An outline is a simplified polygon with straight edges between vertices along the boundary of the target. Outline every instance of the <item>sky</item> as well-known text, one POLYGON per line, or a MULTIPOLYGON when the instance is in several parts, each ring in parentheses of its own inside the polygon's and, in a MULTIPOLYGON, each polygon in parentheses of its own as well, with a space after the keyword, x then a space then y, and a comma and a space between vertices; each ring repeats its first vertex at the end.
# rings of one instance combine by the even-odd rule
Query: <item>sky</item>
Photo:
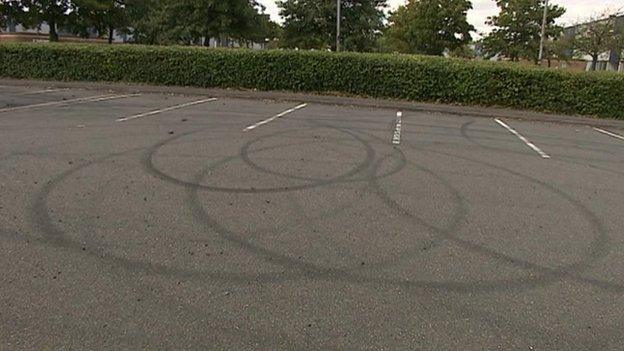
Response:
MULTIPOLYGON (((616 9, 614 10, 624 9, 624 0, 551 0, 549 2, 565 7, 568 11, 559 21, 560 24, 571 24, 595 14, 603 13, 606 9, 616 9)), ((479 33, 484 32, 488 32, 488 28, 485 24, 487 17, 499 13, 494 0, 472 0, 473 6, 473 10, 468 12, 468 21, 475 27, 479 33)), ((274 20, 281 22, 277 7, 274 0, 258 0, 266 7, 268 12, 274 20)), ((388 0, 391 8, 395 8, 405 3, 407 0, 388 0)))

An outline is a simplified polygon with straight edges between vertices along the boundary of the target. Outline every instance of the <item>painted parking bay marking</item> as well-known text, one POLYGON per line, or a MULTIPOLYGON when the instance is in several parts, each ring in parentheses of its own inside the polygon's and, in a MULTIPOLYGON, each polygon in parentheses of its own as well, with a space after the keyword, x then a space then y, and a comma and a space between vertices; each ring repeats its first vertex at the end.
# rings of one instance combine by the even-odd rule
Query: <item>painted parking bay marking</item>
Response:
POLYGON ((243 130, 245 132, 253 130, 261 126, 269 123, 277 119, 285 116, 300 109, 302 109, 308 106, 306 102, 295 107, 282 112, 274 116, 247 127, 243 130))
POLYGON ((88 97, 59 101, 50 102, 21 106, 12 107, 8 108, 0 109, 0 113, 16 111, 46 107, 50 107, 59 106, 80 104, 103 101, 125 98, 138 96, 141 94, 114 95, 116 94, 106 94, 104 95, 100 95, 88 97))
POLYGON ((22 96, 29 95, 35 95, 48 93, 57 92, 67 91, 70 89, 66 88, 60 88, 56 89, 50 88, 52 89, 47 89, 35 91, 32 91, 20 93, 18 95, 22 96))
POLYGON ((192 106, 206 103, 216 101, 219 99, 215 98, 208 98, 210 99, 205 99, 186 103, 172 106, 162 109, 152 111, 131 116, 117 119, 117 122, 123 122, 140 118, 147 117, 170 111, 179 109, 192 106))
POLYGON ((496 117, 495 121, 504 128, 506 129, 512 134, 516 136, 528 146, 536 152, 543 158, 548 159, 550 158, 550 156, 544 152, 534 144, 511 127, 496 117))
POLYGON ((600 128, 593 128, 594 130, 606 135, 622 140, 624 140, 624 136, 616 134, 600 128))

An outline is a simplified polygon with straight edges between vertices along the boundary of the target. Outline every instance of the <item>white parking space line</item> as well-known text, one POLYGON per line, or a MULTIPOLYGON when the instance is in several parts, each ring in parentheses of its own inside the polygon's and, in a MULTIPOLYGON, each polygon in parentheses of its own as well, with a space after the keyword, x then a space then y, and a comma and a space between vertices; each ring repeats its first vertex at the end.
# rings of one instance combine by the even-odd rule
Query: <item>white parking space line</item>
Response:
POLYGON ((96 98, 91 100, 85 101, 82 103, 94 102, 105 101, 119 99, 134 97, 141 96, 141 94, 126 94, 124 95, 115 95, 106 97, 96 98))
POLYGON ((511 133, 516 136, 528 146, 536 152, 543 158, 548 159, 551 157, 540 149, 534 144, 511 127, 496 117, 495 121, 500 125, 506 129, 511 133))
POLYGON ((307 107, 307 103, 303 103, 293 108, 287 110, 276 115, 272 117, 247 127, 243 130, 245 132, 253 130, 263 125, 271 122, 286 115, 296 111, 303 108, 307 107))
POLYGON ((116 122, 123 122, 140 118, 151 116, 165 112, 169 111, 183 108, 215 101, 219 100, 216 98, 208 98, 210 99, 205 99, 186 103, 178 105, 168 107, 163 109, 151 111, 146 113, 139 114, 127 117, 117 119, 116 122))
POLYGON ((82 98, 77 98, 68 100, 49 102, 29 105, 12 107, 8 108, 0 109, 0 113, 24 110, 37 108, 59 106, 85 103, 103 101, 125 98, 130 97, 138 96, 141 94, 133 94, 121 95, 108 94, 104 95, 100 95, 82 98))
POLYGON ((600 128, 592 128, 596 131, 612 137, 622 140, 624 140, 624 136, 616 134, 600 128))
POLYGON ((30 95, 35 95, 48 93, 65 91, 69 90, 68 88, 65 88, 61 89, 48 89, 35 91, 29 92, 25 92, 17 94, 17 95, 21 96, 30 95))
POLYGON ((393 136, 392 143, 395 145, 400 145, 401 140, 402 120, 402 115, 403 115, 402 111, 398 111, 397 113, 396 120, 396 124, 393 136))

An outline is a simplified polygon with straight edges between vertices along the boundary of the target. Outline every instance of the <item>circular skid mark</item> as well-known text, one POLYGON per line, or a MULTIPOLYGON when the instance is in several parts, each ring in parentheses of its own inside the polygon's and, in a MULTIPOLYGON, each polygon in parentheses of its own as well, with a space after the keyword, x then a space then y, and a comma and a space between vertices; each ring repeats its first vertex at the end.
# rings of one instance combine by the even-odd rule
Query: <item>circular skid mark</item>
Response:
MULTIPOLYGON (((590 244, 587 257, 569 265, 555 269, 539 266, 528 261, 500 253, 488 248, 454 236, 451 232, 429 225, 424 221, 403 208, 384 191, 380 187, 378 182, 373 178, 370 183, 375 192, 383 201, 386 205, 421 225, 426 225, 428 229, 436 233, 440 238, 452 241, 467 250, 480 254, 493 260, 526 270, 537 271, 541 276, 529 276, 511 279, 505 279, 488 281, 458 282, 409 281, 409 285, 421 285, 456 291, 487 291, 514 287, 521 288, 534 287, 552 283, 559 278, 578 272, 606 254, 606 235, 602 225, 594 214, 581 204, 565 193, 543 182, 502 167, 469 159, 464 160, 480 163, 485 166, 501 170, 542 186, 572 204, 594 228, 596 233, 596 240, 590 244)), ((335 274, 337 270, 320 267, 306 262, 301 262, 290 257, 253 244, 232 232, 210 217, 201 206, 198 200, 196 192, 191 192, 192 210, 197 219, 206 223, 209 228, 214 230, 224 238, 233 242, 261 257, 286 266, 297 267, 305 271, 316 270, 325 274, 335 274)), ((441 179, 432 171, 420 166, 420 170, 441 179)), ((459 193, 455 190, 455 196, 461 201, 459 193)), ((441 153, 446 156, 462 158, 457 156, 441 153)), ((200 181, 205 173, 195 181, 200 181)))
MULTIPOLYGON (((197 198, 197 191, 205 189, 173 178, 172 183, 185 186, 192 201, 198 202, 192 206, 195 217, 230 241, 261 257, 269 257, 273 263, 284 265, 285 271, 277 273, 255 273, 211 272, 180 269, 117 256, 87 251, 84 253, 112 261, 131 271, 140 271, 151 274, 173 275, 185 279, 221 279, 229 281, 246 282, 251 280, 271 282, 302 278, 349 282, 361 284, 379 284, 409 288, 462 292, 482 292, 513 289, 521 290, 551 284, 562 278, 567 277, 617 293, 624 293, 624 288, 620 285, 579 277, 578 274, 607 253, 608 239, 601 224, 592 212, 564 192, 538 180, 506 168, 475 160, 438 152, 438 154, 449 157, 462 159, 506 172, 544 187, 549 191, 573 204, 582 215, 595 227, 596 240, 590 244, 585 257, 570 265, 555 269, 540 266, 521 259, 507 256, 485 247, 456 237, 447 230, 433 227, 430 228, 442 240, 450 240, 469 250, 503 263, 539 273, 537 276, 528 276, 519 278, 468 282, 440 281, 426 281, 371 277, 340 270, 323 268, 316 265, 298 261, 295 266, 290 257, 254 245, 239 237, 209 217, 203 210, 197 198)), ((76 251, 84 251, 80 244, 69 239, 50 217, 47 202, 52 191, 63 181, 80 170, 137 150, 135 149, 122 153, 112 154, 106 157, 77 166, 52 179, 33 199, 32 218, 36 226, 45 236, 44 243, 76 251)), ((388 207, 417 222, 419 218, 403 208, 385 192, 373 176, 370 180, 370 187, 388 207)), ((180 136, 161 142, 146 150, 145 155, 153 155, 153 151, 180 136)), ((418 166, 432 175, 442 179, 436 173, 422 166, 418 166)), ((374 165, 373 160, 367 160, 367 165, 374 165)))
MULTIPOLYGON (((603 225, 596 215, 579 201, 563 191, 538 179, 520 173, 501 166, 482 161, 438 151, 427 150, 413 145, 408 145, 410 148, 459 159, 502 171, 538 185, 561 198, 571 204, 594 229, 595 240, 590 243, 587 249, 587 255, 574 263, 556 269, 541 266, 519 258, 509 256, 488 248, 457 237, 451 233, 440 231, 441 237, 450 240, 468 250, 478 253, 502 263, 538 273, 538 275, 515 279, 505 279, 481 282, 470 287, 475 290, 492 290, 499 286, 509 288, 531 288, 546 285, 565 277, 571 278, 577 281, 595 286, 618 293, 624 293, 624 286, 601 281, 595 279, 580 277, 580 273, 608 254, 609 250, 609 238, 603 225)), ((399 206, 392 199, 387 198, 388 206, 396 206, 397 210, 404 212, 408 216, 413 215, 399 206)), ((386 197, 382 191, 379 196, 386 197)), ((461 285, 454 284, 458 290, 461 285)))
MULTIPOLYGON (((337 130, 350 136, 361 145, 365 146, 367 157, 366 168, 361 163, 358 168, 359 172, 342 177, 338 179, 334 178, 333 182, 320 184, 327 185, 342 183, 363 182, 367 182, 373 178, 380 179, 388 177, 401 171, 406 166, 406 159, 403 153, 395 148, 391 148, 390 154, 377 157, 376 151, 371 147, 369 143, 352 131, 348 129, 334 127, 326 125, 316 124, 317 128, 325 128, 337 130), (382 173, 371 174, 369 170, 375 168, 372 161, 378 158, 377 162, 383 162, 385 159, 393 157, 399 161, 392 167, 382 173), (366 173, 360 178, 357 173, 366 173)), ((252 160, 249 153, 254 153, 262 149, 250 151, 252 145, 267 137, 255 139, 247 143, 241 148, 240 159, 251 168, 258 172, 276 176, 292 180, 300 180, 319 183, 323 182, 327 182, 327 179, 298 176, 272 170, 252 160)), ((296 189, 300 191, 305 189, 296 189)))
MULTIPOLYGON (((245 193, 249 194, 266 193, 273 193, 304 190, 332 184, 345 180, 367 169, 375 157, 375 151, 362 140, 353 134, 353 138, 362 144, 366 151, 366 158, 350 170, 340 175, 326 179, 317 179, 305 184, 297 184, 288 186, 268 188, 241 188, 221 187, 205 185, 176 178, 163 172, 154 165, 154 156, 162 147, 192 133, 186 133, 163 141, 150 148, 145 154, 142 161, 144 169, 150 174, 165 181, 191 188, 229 193, 245 193)), ((214 163, 211 168, 214 169, 240 157, 240 155, 228 157, 214 163)), ((269 135, 276 136, 286 134, 287 132, 280 132, 269 135)), ((252 143, 267 137, 267 136, 256 138, 252 143)), ((240 152, 244 157, 245 151, 240 152)))
MULTIPOLYGON (((187 192, 189 199, 189 209, 196 220, 204 225, 206 229, 216 232, 221 238, 230 242, 250 252, 268 262, 282 265, 284 268, 289 269, 295 268, 304 272, 310 273, 311 272, 327 274, 336 274, 340 272, 357 271, 369 271, 377 268, 377 262, 369 260, 364 268, 359 263, 355 263, 350 267, 343 267, 339 268, 327 267, 301 260, 275 250, 270 249, 265 246, 253 243, 248 238, 233 231, 217 221, 213 216, 209 215, 201 202, 197 189, 191 188, 187 188, 187 192)), ((304 218, 302 222, 313 227, 317 221, 327 218, 322 216, 317 216, 313 218, 307 218, 301 213, 299 214, 304 218)), ((201 182, 203 178, 212 171, 212 167, 206 167, 194 180, 194 182, 201 182)), ((431 243, 419 243, 417 241, 411 245, 418 247, 408 251, 412 253, 420 252, 423 245, 431 246, 431 243)), ((378 169, 383 159, 375 163, 377 166, 370 171, 371 177, 370 181, 377 179, 373 173, 378 169)), ((390 260, 383 260, 384 266, 388 267, 397 262, 394 258, 390 260)), ((346 205, 338 207, 336 211, 341 212, 352 206, 352 202, 346 205)), ((452 218, 461 218, 463 214, 451 214, 452 218)), ((328 210, 330 215, 334 216, 337 215, 333 210, 328 210)), ((455 226, 461 221, 455 220, 453 224, 455 226)), ((281 230, 287 230, 292 227, 285 227, 281 230)), ((401 252, 398 257, 405 256, 401 252)))

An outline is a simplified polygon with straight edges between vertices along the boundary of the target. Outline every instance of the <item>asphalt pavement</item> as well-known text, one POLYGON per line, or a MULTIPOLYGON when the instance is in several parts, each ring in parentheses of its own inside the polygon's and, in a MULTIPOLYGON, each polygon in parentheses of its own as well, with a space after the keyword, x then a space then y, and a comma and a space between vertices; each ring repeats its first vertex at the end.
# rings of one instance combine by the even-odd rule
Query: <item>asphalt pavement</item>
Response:
POLYGON ((496 114, 491 117, 449 113, 394 108, 204 95, 48 87, 39 84, 0 86, 0 350, 67 349, 398 350, 623 350, 624 342, 624 122, 565 124, 554 121, 524 121, 496 114))

